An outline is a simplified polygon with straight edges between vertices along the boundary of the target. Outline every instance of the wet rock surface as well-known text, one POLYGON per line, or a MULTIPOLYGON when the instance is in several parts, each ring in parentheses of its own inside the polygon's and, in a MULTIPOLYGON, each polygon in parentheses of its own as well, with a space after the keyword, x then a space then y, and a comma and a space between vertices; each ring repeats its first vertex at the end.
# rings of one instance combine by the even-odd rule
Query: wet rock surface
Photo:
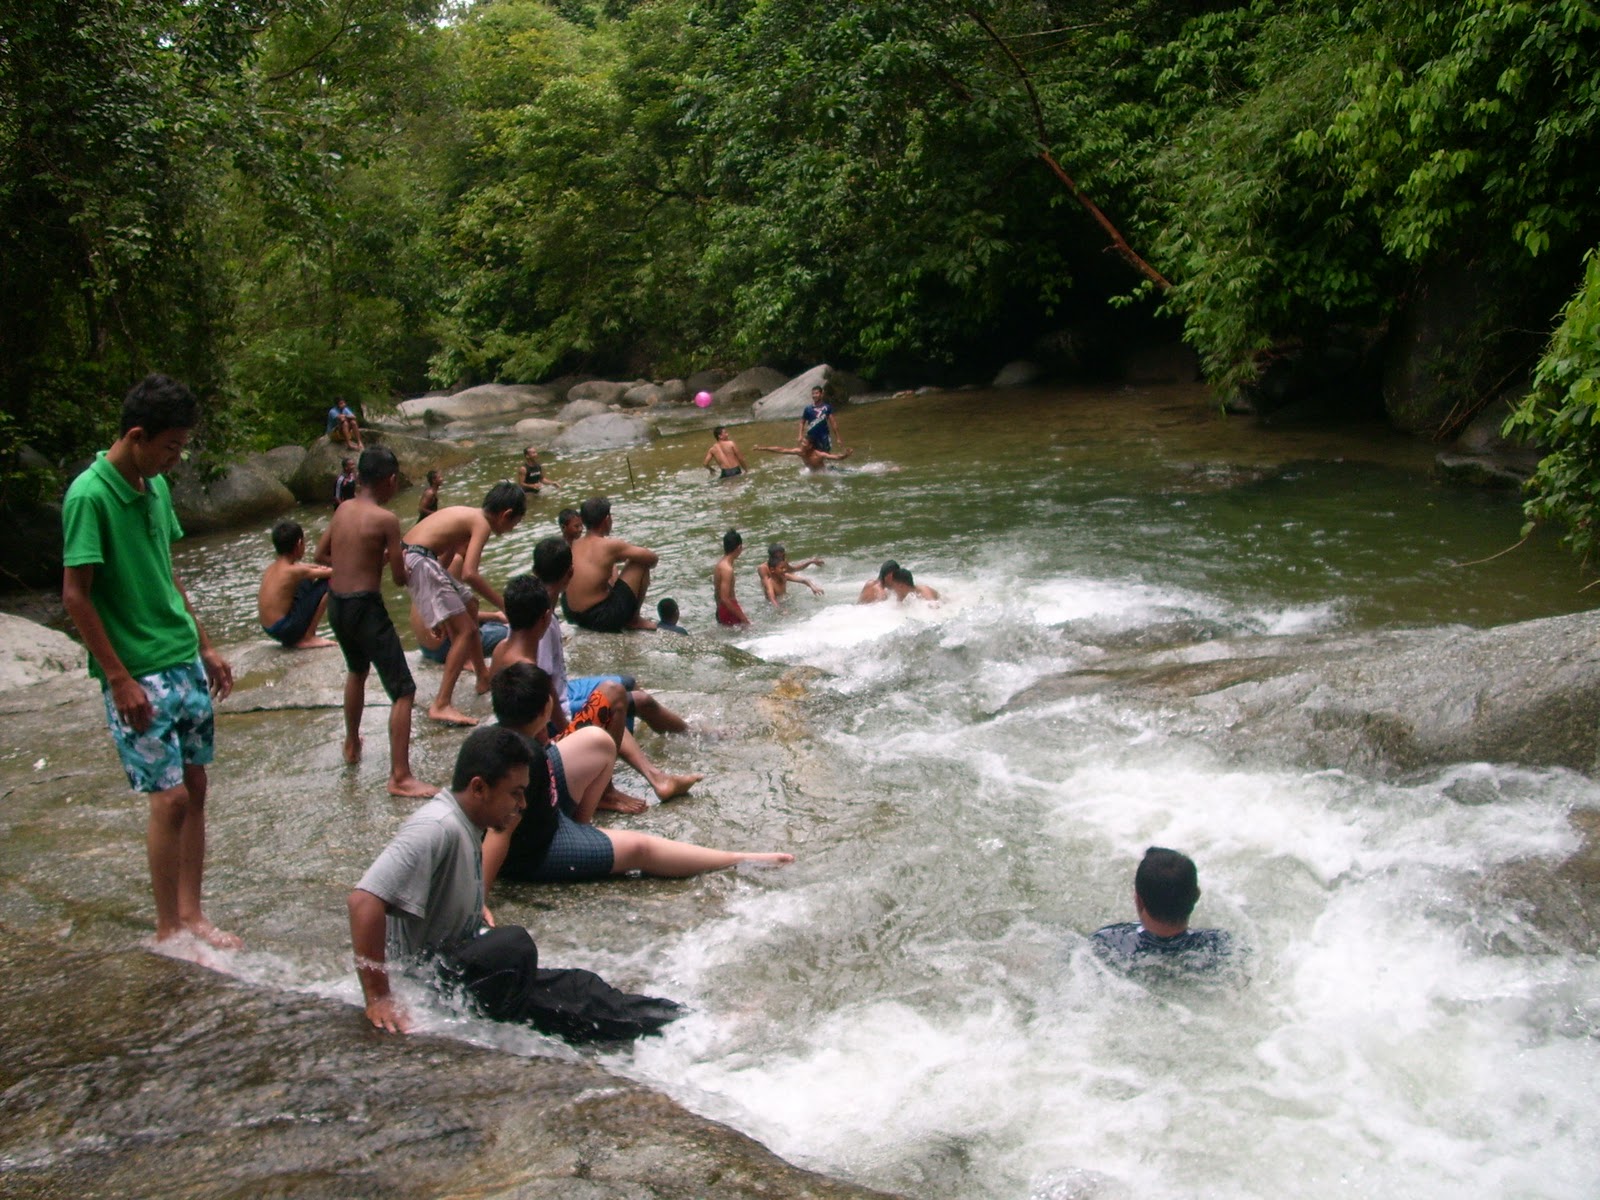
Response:
POLYGON ((370 1029, 357 1008, 305 995, 263 991, 194 966, 139 950, 70 952, 0 929, 0 1197, 431 1197, 443 1195, 511 1198, 702 1197, 842 1198, 881 1195, 796 1169, 733 1130, 690 1114, 664 1096, 611 1076, 589 1062, 519 1057, 430 1036, 388 1037, 370 1029))
POLYGON ((1354 637, 1266 638, 1225 641, 1149 653, 1111 653, 1091 667, 1043 680, 1009 701, 1012 709, 1090 693, 1139 699, 1161 706, 1170 730, 1202 737, 1243 757, 1283 759, 1316 769, 1337 768, 1382 775, 1456 762, 1487 761, 1563 767, 1591 773, 1600 767, 1600 613, 1583 613, 1478 630, 1452 628, 1384 632, 1354 637))

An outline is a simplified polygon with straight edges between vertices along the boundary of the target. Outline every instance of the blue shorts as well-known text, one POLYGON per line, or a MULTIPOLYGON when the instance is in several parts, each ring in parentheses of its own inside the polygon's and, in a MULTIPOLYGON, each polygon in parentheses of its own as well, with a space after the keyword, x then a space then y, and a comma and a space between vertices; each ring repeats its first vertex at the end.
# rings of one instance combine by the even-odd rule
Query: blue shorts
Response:
MULTIPOLYGON (((495 647, 509 635, 510 627, 502 622, 486 621, 479 626, 483 652, 486 657, 492 654, 495 647)), ((420 652, 422 658, 441 665, 445 662, 452 644, 451 638, 446 636, 436 649, 421 647, 420 652)))
POLYGON ((312 621, 329 590, 328 580, 306 578, 297 585, 288 614, 272 625, 262 627, 265 633, 287 647, 292 647, 306 636, 312 621))
POLYGON ((154 709, 152 721, 143 732, 135 732, 117 712, 109 686, 102 689, 108 724, 123 767, 134 790, 143 793, 163 792, 181 785, 185 766, 208 766, 214 759, 214 715, 208 682, 199 657, 191 662, 138 678, 154 709))
POLYGON ((626 726, 630 733, 634 728, 636 716, 631 694, 636 685, 635 677, 620 675, 603 675, 571 678, 567 680, 567 711, 575 715, 583 709, 591 694, 602 682, 614 682, 620 685, 628 695, 626 726))

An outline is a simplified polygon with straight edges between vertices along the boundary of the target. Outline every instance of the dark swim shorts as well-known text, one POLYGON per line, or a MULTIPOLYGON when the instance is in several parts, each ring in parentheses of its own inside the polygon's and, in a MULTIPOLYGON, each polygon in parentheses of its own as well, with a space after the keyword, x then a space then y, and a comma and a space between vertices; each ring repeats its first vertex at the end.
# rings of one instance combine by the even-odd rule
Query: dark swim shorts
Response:
POLYGON ((722 468, 719 478, 726 479, 743 475, 743 469, 737 466, 732 468, 722 468))
POLYGON ((297 586, 288 613, 273 625, 262 627, 265 633, 287 647, 292 647, 305 637, 319 605, 328 591, 328 580, 306 578, 297 586))
POLYGON ((415 693, 416 688, 399 639, 380 593, 379 592, 331 593, 328 608, 329 623, 343 653, 347 668, 353 674, 364 675, 375 666, 386 693, 392 701, 415 693))
POLYGON ((622 580, 617 580, 606 598, 585 611, 572 613, 572 620, 581 627, 600 632, 619 632, 626 628, 638 612, 640 600, 622 580))

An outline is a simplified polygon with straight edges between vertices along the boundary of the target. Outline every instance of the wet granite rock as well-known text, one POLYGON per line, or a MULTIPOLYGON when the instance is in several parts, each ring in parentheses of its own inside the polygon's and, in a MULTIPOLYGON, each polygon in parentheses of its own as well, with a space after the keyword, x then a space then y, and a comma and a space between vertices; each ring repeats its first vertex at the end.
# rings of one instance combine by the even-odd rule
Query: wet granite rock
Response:
POLYGON ((1234 639, 1148 653, 1109 653, 1089 668, 1042 680, 1012 699, 1007 708, 1026 707, 1076 695, 1121 697, 1162 706, 1167 727, 1177 735, 1201 737, 1240 757, 1286 759, 1313 769, 1335 768, 1382 775, 1459 762, 1487 761, 1563 767, 1589 773, 1600 771, 1600 611, 1477 630, 1452 627, 1353 636, 1234 639))
POLYGON ((517 1056, 432 1035, 379 1035, 354 1006, 301 994, 260 989, 195 966, 138 950, 78 951, 0 930, 0 1196, 187 1199, 292 1196, 300 1200, 471 1196, 503 1200, 618 1200, 641 1196, 831 1200, 881 1195, 792 1167, 740 1133, 699 1117, 647 1088, 609 1075, 588 1060, 517 1056))

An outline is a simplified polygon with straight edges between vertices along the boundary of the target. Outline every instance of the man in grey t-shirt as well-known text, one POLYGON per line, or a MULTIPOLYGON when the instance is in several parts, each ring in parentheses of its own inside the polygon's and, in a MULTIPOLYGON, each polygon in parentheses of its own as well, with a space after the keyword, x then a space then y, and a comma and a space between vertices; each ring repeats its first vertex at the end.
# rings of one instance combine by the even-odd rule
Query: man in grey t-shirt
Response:
POLYGON ((412 815, 351 892, 348 904, 353 943, 369 1021, 389 1032, 408 1032, 412 1022, 389 991, 389 964, 406 965, 427 954, 437 954, 474 937, 483 921, 481 841, 485 829, 506 830, 524 809, 531 755, 524 741, 510 730, 495 726, 474 730, 461 747, 450 789, 442 790, 412 815))
POLYGON ((1227 963, 1233 948, 1228 932, 1218 929, 1191 929, 1188 922, 1200 895, 1195 864, 1187 855, 1164 847, 1149 847, 1135 874, 1134 902, 1139 922, 1108 925, 1091 934, 1091 946, 1109 963, 1125 970, 1160 963, 1185 970, 1213 970, 1227 963))
POLYGON ((462 991, 470 1004, 491 1019, 526 1023, 541 1031, 577 1041, 632 1038, 651 1033, 680 1016, 681 1007, 671 1000, 620 992, 592 973, 578 968, 540 968, 537 947, 526 929, 508 925, 485 929, 481 839, 485 831, 510 829, 525 807, 532 751, 522 737, 502 725, 475 729, 461 746, 451 784, 409 818, 347 898, 353 944, 369 1022, 383 1031, 408 1032, 415 1023, 390 992, 390 970, 427 962, 439 987, 462 991))

